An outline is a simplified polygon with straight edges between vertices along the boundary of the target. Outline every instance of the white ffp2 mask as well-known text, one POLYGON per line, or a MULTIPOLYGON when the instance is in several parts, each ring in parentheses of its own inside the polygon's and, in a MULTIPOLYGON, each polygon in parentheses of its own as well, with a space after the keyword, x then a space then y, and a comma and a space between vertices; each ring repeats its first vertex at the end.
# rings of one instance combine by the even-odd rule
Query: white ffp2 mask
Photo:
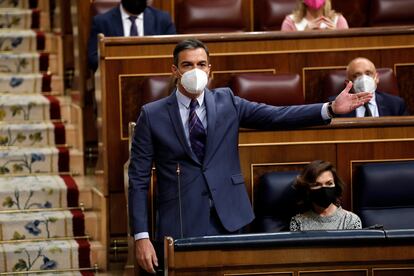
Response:
POLYGON ((358 77, 358 78, 354 80, 353 86, 354 90, 356 93, 363 92, 371 92, 371 93, 375 92, 375 91, 377 87, 375 80, 371 77, 365 74, 358 77))
POLYGON ((197 68, 191 70, 184 73, 181 78, 181 83, 183 87, 184 87, 186 91, 192 94, 198 94, 202 93, 208 82, 208 78, 207 73, 202 70, 201 70, 197 68))

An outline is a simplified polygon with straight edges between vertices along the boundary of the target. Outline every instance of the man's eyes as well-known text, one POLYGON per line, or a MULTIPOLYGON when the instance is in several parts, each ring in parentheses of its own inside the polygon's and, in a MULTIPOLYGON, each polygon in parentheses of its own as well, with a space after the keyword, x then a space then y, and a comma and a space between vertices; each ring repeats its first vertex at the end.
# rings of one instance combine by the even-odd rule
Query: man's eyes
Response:
MULTIPOLYGON (((196 67, 200 68, 204 68, 207 67, 207 64, 203 64, 205 63, 201 64, 197 64, 196 67)), ((188 68, 190 67, 194 67, 194 65, 192 64, 182 64, 182 67, 188 68)))

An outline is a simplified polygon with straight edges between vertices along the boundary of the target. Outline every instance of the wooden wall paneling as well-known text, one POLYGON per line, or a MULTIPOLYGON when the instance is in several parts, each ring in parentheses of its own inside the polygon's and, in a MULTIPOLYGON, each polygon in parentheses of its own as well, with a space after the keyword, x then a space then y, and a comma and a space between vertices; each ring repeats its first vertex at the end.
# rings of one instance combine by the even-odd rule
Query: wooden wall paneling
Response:
POLYGON ((282 171, 291 168, 296 169, 301 167, 308 162, 317 159, 323 159, 335 163, 336 155, 335 145, 319 144, 302 144, 288 145, 291 143, 282 143, 278 144, 277 140, 273 143, 260 145, 241 144, 239 148, 242 171, 246 182, 248 193, 250 196, 251 201, 254 205, 254 192, 257 186, 261 174, 273 170, 282 171))
POLYGON ((112 203, 116 203, 114 204, 110 204, 109 215, 111 219, 109 222, 109 232, 113 235, 125 235, 128 223, 127 225, 127 219, 126 215, 119 215, 122 214, 126 214, 126 201, 125 194, 123 193, 111 193, 108 198, 109 202, 112 203))
POLYGON ((305 163, 318 159, 327 160, 337 166, 338 173, 346 185, 343 196, 343 206, 347 209, 352 209, 352 175, 350 164, 353 160, 380 160, 394 158, 414 158, 414 150, 404 150, 405 147, 411 147, 414 142, 414 128, 410 126, 397 126, 379 124, 375 126, 363 125, 363 120, 356 120, 357 124, 350 128, 346 127, 347 123, 340 119, 342 127, 335 128, 331 126, 289 131, 266 132, 260 131, 244 131, 240 133, 240 157, 242 170, 251 199, 254 204, 254 191, 261 174, 273 170, 284 170, 289 167, 298 168, 305 163), (358 121, 362 124, 358 127, 358 121))
POLYGON ((373 271, 373 275, 378 276, 391 276, 398 275, 413 276, 414 274, 414 267, 406 266, 408 267, 390 268, 375 268, 371 271, 373 271))
POLYGON ((399 87, 400 95, 405 101, 409 110, 410 115, 414 115, 414 63, 396 63, 394 66, 394 72, 396 75, 399 87))
POLYGON ((243 7, 242 5, 243 12, 243 16, 246 23, 246 26, 248 26, 248 30, 249 32, 253 32, 254 30, 254 0, 242 0, 243 2, 243 7))
MULTIPOLYGON (((325 102, 329 100, 325 96, 326 93, 323 90, 323 82, 326 75, 328 72, 336 70, 341 70, 346 68, 346 66, 328 66, 326 67, 304 67, 303 70, 302 76, 303 89, 305 97, 305 102, 308 103, 325 102)), ((336 91, 331 93, 335 95, 340 93, 340 91, 336 91)))
POLYGON ((154 7, 160 9, 169 13, 171 17, 172 20, 175 21, 174 14, 174 4, 175 0, 150 0, 150 4, 154 7))
MULTIPOLYGON (((75 68, 78 70, 78 79, 79 87, 81 106, 83 107, 84 102, 86 96, 88 96, 86 92, 88 90, 87 83, 91 77, 90 72, 88 67, 87 54, 87 45, 89 37, 90 27, 91 20, 90 1, 76 0, 77 14, 77 31, 78 29, 77 40, 78 44, 74 47, 78 49, 77 56, 79 68, 75 68)), ((86 99, 88 101, 91 99, 86 99)))
POLYGON ((338 12, 342 13, 347 20, 348 24, 351 28, 360 27, 364 27, 368 26, 369 21, 368 17, 370 13, 371 0, 350 0, 346 1, 338 0, 332 0, 332 7, 338 12))

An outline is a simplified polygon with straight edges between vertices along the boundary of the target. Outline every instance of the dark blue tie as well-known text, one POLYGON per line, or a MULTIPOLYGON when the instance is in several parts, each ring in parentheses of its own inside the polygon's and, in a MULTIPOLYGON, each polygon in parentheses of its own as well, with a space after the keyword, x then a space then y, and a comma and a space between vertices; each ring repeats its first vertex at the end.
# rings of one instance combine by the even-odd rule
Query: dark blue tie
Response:
POLYGON ((203 162, 205 151, 206 136, 206 132, 202 123, 197 115, 195 110, 198 105, 197 100, 191 100, 190 104, 189 123, 189 136, 192 150, 195 154, 201 163, 203 162))
POLYGON ((138 36, 138 32, 137 27, 135 22, 137 18, 137 16, 130 16, 128 19, 131 21, 130 36, 138 36))
POLYGON ((364 104, 365 110, 364 118, 365 117, 372 117, 372 114, 370 108, 369 109, 369 104, 367 103, 364 104))

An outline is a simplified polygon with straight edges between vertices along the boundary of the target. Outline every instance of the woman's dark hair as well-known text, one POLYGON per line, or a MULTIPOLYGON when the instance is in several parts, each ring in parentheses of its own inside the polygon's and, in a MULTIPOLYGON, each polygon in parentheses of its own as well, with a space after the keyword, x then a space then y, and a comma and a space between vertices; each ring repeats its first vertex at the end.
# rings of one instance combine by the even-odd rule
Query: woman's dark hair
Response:
POLYGON ((330 171, 332 174, 334 179, 336 196, 336 201, 335 203, 338 207, 340 204, 340 200, 344 188, 344 184, 338 175, 334 166, 330 162, 321 160, 316 160, 307 165, 306 165, 300 174, 297 178, 293 186, 297 192, 298 200, 298 206, 301 212, 304 212, 312 208, 311 202, 309 196, 310 191, 310 187, 315 183, 317 178, 325 171, 330 171))
POLYGON ((207 47, 204 43, 199 40, 195 39, 187 39, 178 43, 175 48, 173 52, 173 59, 174 65, 178 67, 178 59, 179 53, 183 51, 188 49, 192 49, 203 48, 205 51, 207 55, 208 61, 209 59, 209 51, 207 47))

